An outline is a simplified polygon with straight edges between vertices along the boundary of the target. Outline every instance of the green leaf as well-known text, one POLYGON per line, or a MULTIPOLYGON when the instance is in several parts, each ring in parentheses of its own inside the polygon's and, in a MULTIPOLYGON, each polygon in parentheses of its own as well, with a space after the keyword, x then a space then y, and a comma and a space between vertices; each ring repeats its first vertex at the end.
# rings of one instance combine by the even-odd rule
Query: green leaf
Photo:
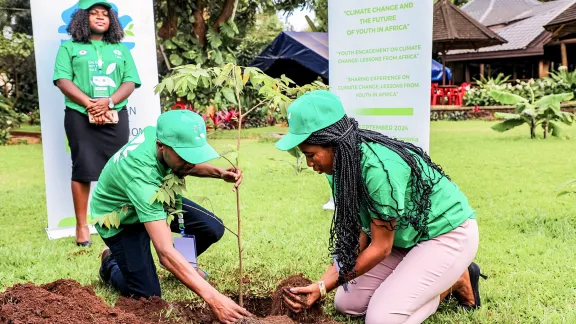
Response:
POLYGON ((524 124, 526 122, 522 119, 509 119, 494 125, 491 128, 496 131, 500 132, 504 132, 516 127, 524 124))
POLYGON ((508 113, 502 113, 498 112, 493 115, 497 118, 503 118, 508 120, 509 119, 519 119, 521 115, 508 113))
POLYGON ((243 88, 242 79, 242 70, 240 66, 236 66, 234 71, 235 75, 236 86, 241 92, 243 88))
POLYGON ((239 31, 237 26, 233 20, 231 18, 228 22, 228 23, 233 30, 235 34, 239 34, 239 31))
POLYGON ((187 79, 185 78, 181 78, 176 82, 175 86, 175 90, 185 92, 188 90, 188 84, 186 83, 187 79))
POLYGON ((166 183, 168 188, 172 188, 175 185, 176 181, 177 181, 175 177, 172 177, 168 179, 167 178, 166 183))
POLYGON ((570 113, 566 112, 560 112, 560 118, 559 116, 560 121, 567 125, 572 125, 574 121, 574 115, 570 113))
POLYGON ((125 34, 129 36, 135 36, 133 32, 129 30, 127 30, 123 32, 125 33, 125 34))
POLYGON ((560 94, 550 95, 543 97, 534 103, 535 106, 540 107, 547 108, 549 107, 555 110, 560 111, 561 103, 570 100, 575 97, 573 93, 563 93, 565 94, 560 94))
POLYGON ((165 82, 160 82, 155 88, 155 94, 159 94, 163 92, 165 90, 166 86, 165 82))
POLYGON ((216 64, 220 65, 224 63, 224 58, 223 60, 222 52, 218 51, 213 55, 213 60, 216 64))
POLYGON ((197 52, 195 50, 191 50, 182 53, 182 56, 187 59, 192 60, 197 57, 197 52))
POLYGON ((158 196, 157 201, 161 203, 162 204, 166 202, 169 198, 166 194, 165 196, 163 189, 159 189, 157 192, 158 196))
POLYGON ((508 93, 496 90, 492 90, 488 93, 493 99, 505 105, 513 105, 524 102, 528 102, 528 100, 520 96, 510 93, 508 93))
POLYGON ((549 132, 552 136, 556 137, 560 137, 562 135, 563 131, 562 127, 558 124, 552 121, 549 121, 548 126, 549 132))
POLYGON ((230 38, 234 36, 235 34, 235 33, 231 26, 230 27, 226 22, 220 24, 220 33, 230 38))
POLYGON ((252 69, 249 67, 247 69, 246 67, 244 71, 243 80, 242 80, 244 87, 247 84, 250 79, 252 69))
POLYGON ((120 226, 120 215, 116 212, 114 212, 110 214, 109 218, 109 222, 111 226, 113 226, 117 228, 120 226))
POLYGON ((213 29, 209 29, 211 30, 207 33, 207 38, 209 43, 212 48, 217 49, 222 46, 222 39, 220 35, 213 31, 213 29))
POLYGON ((128 25, 128 30, 132 30, 134 26, 134 23, 130 23, 129 27, 128 25))
POLYGON ((250 83, 251 81, 252 85, 257 86, 263 84, 266 80, 266 76, 261 74, 255 74, 253 72, 250 78, 250 83))
POLYGON ((227 101, 231 102, 229 103, 237 104, 237 102, 234 90, 230 88, 223 88, 221 91, 227 101))
POLYGON ((174 215, 170 214, 166 216, 168 217, 167 218, 166 221, 168 225, 170 225, 174 219, 175 218, 174 215))
POLYGON ((110 219, 110 215, 112 214, 109 214, 105 216, 104 222, 104 226, 108 228, 111 228, 110 219))
POLYGON ((171 189, 165 191, 168 193, 171 203, 171 204, 175 204, 175 195, 173 190, 171 189))
POLYGON ((151 198, 149 204, 152 205, 155 203, 156 203, 156 202, 159 197, 159 193, 157 191, 151 198))
POLYGON ((166 90, 170 93, 172 93, 174 90, 174 79, 171 77, 169 77, 164 80, 166 85, 166 90))
POLYGON ((173 65, 178 66, 182 65, 183 64, 183 60, 182 57, 175 53, 170 55, 170 61, 173 65))

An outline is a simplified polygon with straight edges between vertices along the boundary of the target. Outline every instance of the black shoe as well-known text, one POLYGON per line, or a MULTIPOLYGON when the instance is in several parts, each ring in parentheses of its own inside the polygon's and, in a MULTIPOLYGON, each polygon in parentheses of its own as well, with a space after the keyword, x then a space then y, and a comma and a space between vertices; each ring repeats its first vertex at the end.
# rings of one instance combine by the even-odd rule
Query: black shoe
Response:
POLYGON ((76 245, 79 247, 89 247, 93 244, 92 243, 91 241, 88 241, 84 242, 76 242, 76 245))
POLYGON ((107 283, 110 275, 106 268, 104 267, 108 260, 112 258, 113 256, 110 249, 109 248, 105 248, 101 253, 101 264, 99 272, 100 278, 101 278, 103 282, 107 283))
POLYGON ((459 307, 465 311, 469 311, 477 309, 481 306, 481 299, 479 291, 479 279, 482 278, 485 280, 488 278, 486 275, 482 274, 480 268, 476 263, 473 262, 469 265, 468 270, 471 284, 474 295, 475 301, 475 305, 469 305, 463 304, 459 302, 459 307))
POLYGON ((105 248, 101 253, 101 263, 105 263, 111 255, 112 254, 110 249, 109 248, 105 248))

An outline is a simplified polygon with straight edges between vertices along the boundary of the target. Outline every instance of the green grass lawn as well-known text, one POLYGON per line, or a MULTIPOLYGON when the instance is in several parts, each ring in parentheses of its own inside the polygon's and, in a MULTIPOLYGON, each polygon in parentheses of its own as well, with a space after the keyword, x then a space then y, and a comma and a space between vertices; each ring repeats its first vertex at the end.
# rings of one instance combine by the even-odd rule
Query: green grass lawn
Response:
POLYGON ((14 130, 14 131, 18 131, 35 132, 41 132, 41 126, 39 125, 34 125, 24 124, 20 127, 14 130))
MULTIPOLYGON (((503 135, 492 131, 488 122, 466 122, 438 122, 432 124, 431 154, 468 196, 477 213, 481 238, 477 261, 490 279, 481 283, 481 291, 484 305, 482 309, 470 314, 456 312, 444 305, 428 322, 433 323, 576 323, 576 259, 573 248, 576 244, 576 206, 574 197, 556 198, 556 186, 575 176, 576 148, 574 140, 529 140, 527 127, 503 135)), ((249 130, 242 147, 241 165, 246 178, 241 190, 242 197, 245 270, 250 280, 248 287, 251 294, 264 295, 270 293, 281 278, 298 272, 317 280, 329 262, 327 244, 331 213, 320 210, 329 197, 329 188, 325 178, 307 170, 297 176, 289 164, 270 160, 274 158, 293 162, 292 156, 276 150, 270 142, 257 140, 258 134, 282 131, 276 127, 262 130, 249 130)), ((74 238, 48 242, 45 231, 46 219, 42 149, 40 145, 0 147, 0 291, 16 283, 31 281, 40 284, 63 278, 72 278, 84 284, 93 285, 98 295, 113 303, 117 296, 99 282, 97 272, 102 241, 93 235, 95 245, 84 253, 73 244, 74 238)), ((219 289, 233 294, 236 288, 237 252, 235 237, 227 233, 220 242, 199 259, 219 289)), ((228 185, 216 180, 194 179, 192 197, 209 197, 216 213, 232 228, 236 227, 235 196, 228 185)), ((160 270, 164 298, 168 300, 185 300, 195 296, 164 270, 160 270)), ((233 134, 221 133, 211 143, 221 150, 234 143, 233 134)), ((572 138, 576 138, 576 129, 567 133, 572 138)))

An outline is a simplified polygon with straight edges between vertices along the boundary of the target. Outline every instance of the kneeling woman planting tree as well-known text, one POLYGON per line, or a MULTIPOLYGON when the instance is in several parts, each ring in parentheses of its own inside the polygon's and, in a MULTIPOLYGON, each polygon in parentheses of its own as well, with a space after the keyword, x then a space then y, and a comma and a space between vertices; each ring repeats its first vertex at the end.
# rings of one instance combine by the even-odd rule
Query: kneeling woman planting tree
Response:
POLYGON ((275 145, 281 150, 289 150, 298 146, 306 157, 308 166, 326 175, 332 187, 336 208, 331 228, 330 249, 335 261, 318 282, 306 287, 296 287, 285 291, 285 302, 296 313, 309 308, 329 292, 336 289, 335 306, 340 312, 351 315, 366 315, 366 323, 420 323, 436 311, 440 301, 452 293, 465 310, 480 306, 478 287, 480 269, 473 261, 478 248, 479 237, 475 214, 465 196, 443 171, 423 150, 411 144, 396 140, 376 132, 359 129, 357 121, 346 116, 341 100, 330 92, 321 90, 307 93, 293 102, 288 109, 289 133, 275 145))

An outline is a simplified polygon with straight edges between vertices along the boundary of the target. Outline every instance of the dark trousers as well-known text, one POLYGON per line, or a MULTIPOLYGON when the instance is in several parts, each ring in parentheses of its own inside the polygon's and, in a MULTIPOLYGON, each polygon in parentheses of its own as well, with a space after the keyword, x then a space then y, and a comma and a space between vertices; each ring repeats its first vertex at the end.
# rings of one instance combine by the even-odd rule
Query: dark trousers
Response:
MULTIPOLYGON (((123 231, 113 237, 104 239, 104 241, 111 251, 111 256, 102 263, 100 270, 100 278, 125 296, 137 298, 143 297, 148 298, 152 296, 161 296, 160 285, 151 251, 151 241, 143 223, 125 226, 123 231)), ((217 220, 189 207, 183 206, 185 227, 185 234, 195 235, 197 255, 201 254, 213 244, 220 240, 225 230, 224 226, 217 220)), ((209 211, 189 200, 184 198, 183 203, 194 207, 212 215, 209 211)), ((175 233, 180 233, 177 218, 171 224, 171 230, 175 233)))

